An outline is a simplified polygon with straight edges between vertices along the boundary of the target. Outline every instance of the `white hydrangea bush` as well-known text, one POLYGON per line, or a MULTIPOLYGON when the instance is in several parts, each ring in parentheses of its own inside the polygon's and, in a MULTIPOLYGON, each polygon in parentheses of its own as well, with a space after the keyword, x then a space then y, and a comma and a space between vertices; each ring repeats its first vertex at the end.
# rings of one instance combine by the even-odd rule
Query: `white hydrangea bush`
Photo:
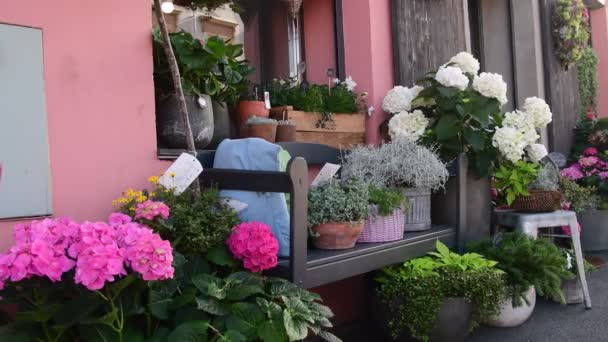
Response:
POLYGON ((526 152, 529 160, 536 163, 538 162, 546 156, 548 155, 548 152, 546 147, 542 144, 532 144, 527 147, 526 148, 526 152))
POLYGON ((525 149, 528 145, 521 131, 513 127, 507 126, 496 128, 492 141, 493 146, 497 148, 504 158, 514 163, 522 159, 525 152, 525 149))
POLYGON ((424 88, 417 85, 410 88, 402 86, 397 86, 390 90, 386 95, 383 100, 382 108, 383 107, 384 112, 393 114, 411 110, 413 101, 419 94, 424 88))
POLYGON ((478 74, 480 68, 480 64, 478 60, 471 54, 467 52, 460 52, 449 60, 449 64, 453 64, 464 72, 470 75, 474 76, 478 74))
POLYGON ((435 80, 441 84, 446 87, 452 87, 460 89, 462 91, 466 90, 469 84, 469 79, 463 72, 460 68, 452 66, 444 66, 440 67, 435 76, 435 80))
POLYGON ((531 97, 526 99, 523 108, 524 112, 528 113, 531 118, 532 123, 536 129, 542 129, 552 122, 552 114, 551 110, 549 106, 544 100, 537 97, 531 97))
POLYGON ((498 100, 501 105, 505 105, 508 101, 507 96, 507 85, 503 78, 501 74, 483 72, 478 76, 474 78, 473 83, 473 88, 482 95, 489 98, 494 98, 498 100))
POLYGON ((388 127, 390 136, 392 140, 398 140, 403 139, 409 141, 417 141, 424 133, 429 123, 429 119, 425 117, 424 113, 420 110, 415 110, 411 112, 404 111, 394 116, 390 119, 388 127))

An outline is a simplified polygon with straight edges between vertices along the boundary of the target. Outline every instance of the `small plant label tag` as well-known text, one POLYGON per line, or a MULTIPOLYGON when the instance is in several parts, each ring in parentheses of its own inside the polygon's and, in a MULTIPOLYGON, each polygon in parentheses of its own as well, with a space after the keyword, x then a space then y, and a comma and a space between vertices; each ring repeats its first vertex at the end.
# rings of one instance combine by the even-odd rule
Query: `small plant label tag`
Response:
POLYGON ((265 92, 264 93, 264 100, 266 109, 271 109, 270 97, 270 93, 267 91, 265 92))
POLYGON ((159 184, 169 189, 173 189, 175 194, 178 195, 184 192, 203 171, 203 167, 197 158, 187 153, 182 153, 179 157, 164 173, 159 179, 159 184))
POLYGON ((242 212, 244 210, 248 207, 248 204, 231 198, 221 198, 220 201, 223 204, 233 209, 238 213, 242 212))
POLYGON ((337 164, 325 163, 321 170, 320 171, 311 184, 311 187, 315 187, 330 180, 331 180, 341 167, 341 166, 337 164))

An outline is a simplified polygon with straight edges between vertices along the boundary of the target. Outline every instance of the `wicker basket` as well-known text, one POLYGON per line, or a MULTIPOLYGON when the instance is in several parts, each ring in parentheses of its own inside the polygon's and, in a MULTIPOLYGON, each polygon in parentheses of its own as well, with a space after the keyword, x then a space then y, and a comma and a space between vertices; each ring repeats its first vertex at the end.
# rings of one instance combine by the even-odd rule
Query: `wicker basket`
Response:
POLYGON ((546 212, 550 212, 558 210, 561 208, 562 194, 558 191, 534 190, 529 190, 530 195, 517 197, 513 203, 512 208, 520 212, 537 213, 546 212))
POLYGON ((370 217, 364 221, 364 228, 357 242, 371 243, 378 242, 388 242, 403 239, 404 233, 405 216, 402 209, 395 209, 392 215, 386 216, 381 216, 378 214, 378 210, 376 206, 370 206, 370 217))

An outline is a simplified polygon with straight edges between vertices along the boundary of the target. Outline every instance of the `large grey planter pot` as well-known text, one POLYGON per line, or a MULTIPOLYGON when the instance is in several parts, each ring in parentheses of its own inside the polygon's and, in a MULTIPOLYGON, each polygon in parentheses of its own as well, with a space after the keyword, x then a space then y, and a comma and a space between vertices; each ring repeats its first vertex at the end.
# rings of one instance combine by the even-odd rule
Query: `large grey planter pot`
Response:
MULTIPOLYGON (((429 341, 434 342, 457 342, 464 341, 470 331, 473 309, 472 303, 467 298, 445 298, 437 314, 435 327, 432 331, 429 337, 429 341)), ((388 341, 406 342, 419 341, 412 337, 409 331, 403 331, 395 338, 392 337, 388 324, 389 320, 397 314, 386 308, 376 295, 372 304, 372 309, 374 320, 385 336, 388 341)), ((394 300, 398 303, 403 300, 397 298, 394 300)), ((407 303, 402 304, 407 306, 407 303)))
POLYGON ((505 298, 500 305, 500 312, 498 316, 485 322, 485 324, 494 327, 509 328, 518 326, 526 322, 532 314, 534 310, 536 302, 536 292, 534 287, 530 287, 525 296, 529 304, 529 305, 524 301, 520 307, 513 307, 512 298, 505 298))
MULTIPOLYGON (((180 119, 178 103, 176 95, 164 100, 157 104, 157 133, 159 140, 164 147, 178 149, 185 149, 187 148, 185 131, 180 119)), ((206 103, 205 108, 199 105, 198 97, 190 96, 185 96, 188 112, 189 119, 197 149, 203 149, 209 145, 213 136, 214 126, 213 109, 211 103, 211 98, 206 95, 202 96, 206 103)))
POLYGON ((224 140, 230 138, 231 127, 232 125, 228 107, 226 103, 213 101, 212 103, 213 111, 214 129, 212 141, 210 145, 212 148, 216 147, 224 140))
POLYGON ((410 208, 405 214, 405 222, 404 231, 407 232, 423 231, 431 228, 431 190, 427 188, 414 189, 408 188, 403 191, 404 195, 408 200, 410 204, 410 208))
POLYGON ((599 251, 608 250, 608 210, 590 210, 578 215, 578 220, 581 227, 581 244, 583 251, 599 251))

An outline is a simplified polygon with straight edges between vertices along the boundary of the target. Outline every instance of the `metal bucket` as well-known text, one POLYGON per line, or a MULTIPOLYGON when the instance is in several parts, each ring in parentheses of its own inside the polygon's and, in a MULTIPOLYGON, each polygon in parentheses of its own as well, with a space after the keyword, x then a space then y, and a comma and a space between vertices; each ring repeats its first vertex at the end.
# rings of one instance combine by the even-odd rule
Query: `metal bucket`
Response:
POLYGON ((404 195, 408 200, 410 204, 410 208, 405 214, 405 221, 404 232, 410 232, 423 231, 431 228, 431 190, 427 188, 408 188, 403 191, 404 195))

